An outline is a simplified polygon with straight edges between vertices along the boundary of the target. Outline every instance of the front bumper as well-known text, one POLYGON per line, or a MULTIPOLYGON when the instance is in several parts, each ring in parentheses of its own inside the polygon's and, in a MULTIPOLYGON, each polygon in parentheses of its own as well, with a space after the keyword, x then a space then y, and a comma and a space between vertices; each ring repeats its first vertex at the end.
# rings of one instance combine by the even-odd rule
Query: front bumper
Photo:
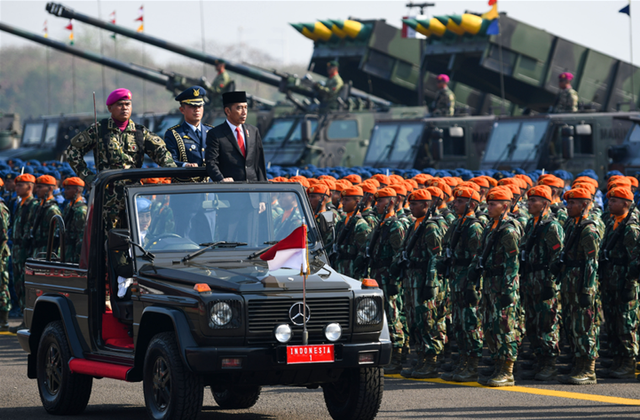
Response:
POLYGON ((350 344, 337 343, 334 348, 335 354, 335 361, 326 363, 309 363, 287 365, 286 360, 286 345, 282 345, 267 347, 226 347, 222 348, 206 347, 191 347, 185 349, 185 356, 188 364, 193 371, 204 374, 219 373, 242 374, 252 372, 282 372, 300 370, 339 370, 351 368, 370 367, 379 367, 389 364, 391 358, 392 346, 390 341, 382 341, 381 342, 350 344), (241 359, 241 366, 233 368, 222 368, 222 360, 226 358, 241 359), (373 363, 359 364, 360 354, 368 353, 373 355, 373 363))

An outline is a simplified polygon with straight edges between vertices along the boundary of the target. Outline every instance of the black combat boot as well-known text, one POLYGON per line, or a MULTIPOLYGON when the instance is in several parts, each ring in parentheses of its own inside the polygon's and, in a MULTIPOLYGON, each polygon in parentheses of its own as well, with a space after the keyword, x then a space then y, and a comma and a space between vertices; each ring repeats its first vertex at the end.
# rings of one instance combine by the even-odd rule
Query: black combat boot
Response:
POLYGON ((458 373, 453 376, 453 380, 456 382, 474 382, 478 381, 478 367, 479 357, 471 356, 467 358, 466 367, 462 372, 458 373))
POLYGON ((557 375, 556 361, 556 357, 544 357, 544 365, 542 369, 536 374, 534 379, 538 381, 551 381, 556 379, 557 375))

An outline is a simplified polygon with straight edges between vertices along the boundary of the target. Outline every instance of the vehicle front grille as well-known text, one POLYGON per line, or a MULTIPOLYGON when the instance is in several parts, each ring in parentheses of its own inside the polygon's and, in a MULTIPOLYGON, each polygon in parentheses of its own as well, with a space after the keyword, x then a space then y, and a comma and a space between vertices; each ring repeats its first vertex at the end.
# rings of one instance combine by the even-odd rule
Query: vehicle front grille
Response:
MULTIPOLYGON (((292 327, 293 336, 288 344, 301 344, 303 327, 294 325, 289 316, 289 310, 296 302, 302 302, 302 299, 269 299, 252 300, 248 301, 248 334, 247 338, 248 344, 256 344, 277 343, 273 333, 276 326, 282 324, 286 324, 292 327)), ((346 297, 316 298, 307 298, 306 302, 310 310, 310 316, 306 326, 309 333, 309 343, 327 342, 324 333, 324 327, 330 323, 339 323, 343 330, 343 334, 339 342, 347 341, 347 332, 350 328, 351 314, 351 298, 346 297)))

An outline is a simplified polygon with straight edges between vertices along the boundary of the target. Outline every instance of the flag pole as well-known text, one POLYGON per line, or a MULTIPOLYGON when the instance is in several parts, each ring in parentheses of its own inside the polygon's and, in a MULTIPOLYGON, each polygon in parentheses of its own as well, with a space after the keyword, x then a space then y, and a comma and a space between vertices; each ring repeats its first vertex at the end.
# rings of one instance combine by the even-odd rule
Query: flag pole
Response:
POLYGON ((630 14, 631 0, 629 0, 629 27, 630 49, 630 58, 631 64, 630 68, 631 78, 630 76, 631 82, 631 96, 630 111, 634 111, 636 107, 636 103, 634 85, 634 78, 635 74, 633 60, 633 54, 632 31, 632 20, 630 14))
POLYGON ((305 271, 303 263, 301 266, 301 271, 303 278, 303 326, 302 341, 302 345, 308 345, 308 332, 307 327, 306 304, 306 283, 309 267, 308 255, 307 234, 307 226, 303 224, 304 228, 305 257, 304 257, 307 263, 307 267, 305 271))

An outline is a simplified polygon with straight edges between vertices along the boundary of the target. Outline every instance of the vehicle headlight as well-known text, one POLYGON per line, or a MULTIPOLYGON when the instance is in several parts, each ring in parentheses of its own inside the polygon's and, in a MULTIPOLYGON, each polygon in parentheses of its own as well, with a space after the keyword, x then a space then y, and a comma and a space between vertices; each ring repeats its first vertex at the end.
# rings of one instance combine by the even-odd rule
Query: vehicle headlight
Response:
POLYGON ((356 311, 357 317, 357 323, 360 325, 364 325, 375 324, 379 323, 379 309, 374 298, 362 298, 358 304, 356 311))
POLYGON ((233 312, 231 308, 228 303, 224 302, 218 302, 212 307, 210 315, 211 320, 215 326, 221 327, 226 325, 232 320, 233 312))
POLYGON ((278 341, 282 343, 286 343, 291 339, 292 335, 292 331, 289 325, 283 324, 277 326, 274 332, 275 336, 278 341))
POLYGON ((337 323, 331 323, 326 326, 324 330, 325 335, 328 340, 334 342, 338 340, 341 336, 342 332, 340 325, 337 323))

